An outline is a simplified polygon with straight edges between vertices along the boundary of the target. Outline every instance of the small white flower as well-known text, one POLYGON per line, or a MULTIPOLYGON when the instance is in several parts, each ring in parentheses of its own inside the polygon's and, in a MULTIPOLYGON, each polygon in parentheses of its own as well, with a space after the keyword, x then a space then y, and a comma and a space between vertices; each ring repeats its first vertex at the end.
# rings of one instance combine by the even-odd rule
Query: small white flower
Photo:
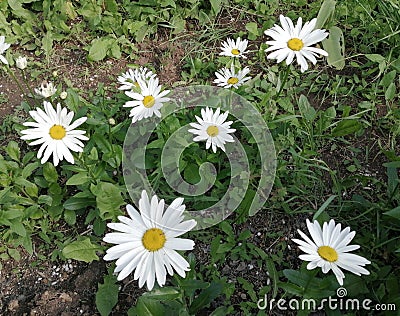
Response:
POLYGON ((237 89, 239 86, 243 85, 244 82, 252 78, 250 77, 245 77, 250 71, 250 70, 247 66, 243 69, 238 71, 238 73, 235 72, 234 65, 232 64, 230 69, 226 68, 225 67, 216 72, 215 73, 217 79, 214 80, 214 83, 217 83, 218 86, 223 86, 221 87, 228 88, 233 87, 237 89))
POLYGON ((307 58, 315 65, 317 61, 315 57, 319 55, 328 56, 327 52, 321 49, 311 46, 323 40, 329 35, 324 29, 314 29, 317 21, 317 18, 305 23, 302 28, 302 19, 299 18, 295 27, 290 18, 280 15, 280 20, 282 27, 276 24, 271 28, 264 32, 266 35, 272 37, 273 41, 267 41, 266 44, 271 45, 266 51, 267 52, 274 51, 266 57, 269 59, 276 59, 278 64, 279 63, 286 59, 286 64, 288 65, 292 63, 295 56, 298 64, 301 65, 301 72, 308 70, 307 58))
POLYGON ((153 196, 150 200, 147 194, 143 189, 139 203, 139 213, 131 204, 126 207, 129 217, 118 216, 120 223, 110 223, 106 226, 118 232, 107 233, 103 240, 108 243, 117 244, 107 250, 103 260, 113 260, 117 259, 115 273, 119 273, 117 279, 122 281, 135 269, 134 279, 139 281, 139 288, 146 283, 149 290, 153 288, 155 281, 161 286, 165 285, 167 273, 172 276, 175 270, 181 277, 185 277, 185 271, 189 271, 189 263, 175 250, 192 250, 195 244, 191 239, 176 238, 193 229, 197 224, 195 220, 183 221, 183 213, 185 209, 182 198, 176 198, 164 212, 164 200, 158 200, 157 196, 153 196))
POLYGON ((129 116, 132 117, 132 124, 139 120, 150 117, 154 114, 159 117, 161 117, 160 110, 164 102, 168 102, 170 98, 165 97, 171 90, 165 90, 161 92, 162 85, 158 85, 159 81, 157 77, 152 77, 147 81, 145 81, 139 78, 138 77, 138 82, 141 92, 137 93, 132 91, 126 91, 125 94, 135 100, 126 102, 123 106, 126 107, 132 107, 131 111, 129 116))
POLYGON ((26 68, 27 66, 27 58, 25 57, 19 56, 16 60, 16 67, 22 70, 26 68))
POLYGON ((348 245, 355 236, 355 232, 350 232, 349 226, 341 231, 341 224, 335 225, 335 222, 332 218, 329 223, 325 222, 322 229, 320 225, 316 220, 312 224, 307 218, 307 227, 312 239, 312 240, 299 229, 298 232, 304 240, 292 239, 295 243, 300 244, 299 248, 308 254, 299 255, 300 260, 309 261, 307 269, 311 270, 317 267, 321 267, 324 274, 332 270, 336 277, 339 284, 342 286, 345 276, 340 268, 347 270, 359 276, 362 274, 369 275, 369 271, 362 267, 371 263, 370 261, 360 256, 348 252, 359 249, 360 245, 348 245))
POLYGON ((62 109, 59 103, 55 111, 50 102, 43 101, 45 111, 39 108, 29 112, 30 116, 37 122, 26 122, 22 125, 32 127, 33 128, 20 131, 23 135, 20 139, 27 140, 36 140, 28 144, 32 146, 41 144, 37 157, 39 160, 42 156, 41 163, 44 164, 49 158, 53 154, 53 163, 56 167, 64 158, 73 165, 74 159, 70 151, 78 152, 82 152, 84 145, 80 140, 89 140, 85 135, 86 131, 74 129, 86 121, 88 117, 81 117, 71 124, 74 114, 72 111, 68 113, 67 108, 62 109))
POLYGON ((8 62, 6 58, 3 55, 7 49, 12 45, 5 43, 5 36, 0 36, 0 61, 4 63, 4 64, 8 64, 8 62))
POLYGON ((232 57, 238 57, 247 58, 244 54, 246 50, 248 43, 247 39, 241 40, 240 37, 236 39, 236 43, 233 39, 229 38, 228 38, 226 42, 222 42, 222 45, 220 55, 232 57))
POLYGON ((139 67, 141 68, 132 69, 128 69, 128 71, 117 78, 119 82, 122 85, 117 89, 122 90, 131 90, 135 88, 139 88, 138 78, 139 79, 143 80, 141 81, 146 81, 157 76, 150 70, 149 70, 145 67, 139 67))
POLYGON ((50 97, 56 93, 57 89, 54 87, 52 82, 48 82, 44 81, 38 89, 35 88, 34 90, 36 94, 43 97, 44 98, 46 98, 50 97))
POLYGON ((237 130, 229 128, 233 121, 225 122, 227 118, 229 113, 228 111, 220 115, 220 108, 216 109, 215 114, 212 109, 206 107, 206 109, 201 109, 202 118, 195 116, 199 124, 195 123, 191 123, 189 124, 196 129, 189 129, 188 131, 193 134, 198 136, 194 137, 193 141, 206 141, 206 149, 212 147, 213 152, 215 153, 218 146, 225 152, 225 148, 224 144, 227 142, 234 142, 233 136, 229 135, 237 130))
POLYGON ((62 91, 60 94, 60 98, 64 100, 65 99, 66 99, 68 95, 66 91, 62 91))

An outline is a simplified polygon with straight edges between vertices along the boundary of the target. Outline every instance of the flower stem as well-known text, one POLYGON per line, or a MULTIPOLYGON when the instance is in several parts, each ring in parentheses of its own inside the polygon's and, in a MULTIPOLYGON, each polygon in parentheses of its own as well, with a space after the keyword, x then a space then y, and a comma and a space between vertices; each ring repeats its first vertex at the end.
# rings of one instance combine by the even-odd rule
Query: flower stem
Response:
POLYGON ((276 100, 278 99, 287 81, 289 72, 290 70, 290 65, 287 65, 286 70, 284 74, 283 80, 281 81, 281 85, 279 90, 276 96, 275 95, 276 100))

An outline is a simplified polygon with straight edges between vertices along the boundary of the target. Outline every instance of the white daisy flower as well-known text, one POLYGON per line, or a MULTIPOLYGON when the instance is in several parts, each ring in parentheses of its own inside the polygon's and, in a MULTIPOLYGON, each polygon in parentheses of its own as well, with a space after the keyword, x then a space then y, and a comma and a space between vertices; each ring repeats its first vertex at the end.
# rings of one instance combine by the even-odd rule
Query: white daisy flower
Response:
POLYGON ((56 93, 57 89, 54 87, 52 82, 48 82, 44 81, 38 89, 35 88, 34 90, 36 94, 43 97, 43 98, 47 98, 50 97, 56 93))
POLYGON ((299 248, 308 254, 299 255, 299 258, 305 261, 310 261, 307 266, 307 269, 311 270, 317 267, 321 267, 324 274, 331 270, 333 271, 339 283, 342 287, 345 276, 340 268, 347 270, 359 276, 362 274, 369 275, 369 271, 362 267, 372 262, 362 257, 348 252, 361 248, 359 245, 348 245, 355 236, 355 232, 350 232, 350 226, 341 231, 341 224, 335 225, 335 222, 332 218, 329 223, 325 222, 321 230, 320 224, 316 221, 312 224, 307 218, 307 224, 308 230, 312 238, 312 240, 299 229, 298 232, 304 240, 292 239, 295 243, 300 244, 299 248))
POLYGON ((25 57, 19 56, 16 60, 16 67, 22 70, 24 70, 27 66, 27 58, 25 57))
POLYGON ((165 90, 161 92, 161 85, 159 85, 159 79, 156 77, 151 77, 147 82, 138 77, 138 82, 141 92, 142 93, 138 93, 131 91, 126 91, 125 94, 135 100, 126 102, 123 106, 126 107, 133 107, 130 112, 130 117, 132 117, 132 124, 139 120, 150 117, 154 114, 159 117, 161 117, 160 109, 163 105, 164 102, 167 102, 171 99, 165 97, 171 90, 165 90))
POLYGON ((60 104, 57 104, 57 110, 55 110, 50 102, 43 101, 45 111, 37 107, 35 111, 28 112, 36 122, 26 122, 22 125, 32 127, 33 128, 20 131, 23 135, 20 139, 27 140, 34 140, 29 145, 41 145, 37 155, 38 160, 42 157, 41 162, 43 164, 48 160, 51 154, 53 155, 53 163, 56 167, 64 158, 73 165, 74 159, 70 151, 78 152, 82 152, 84 145, 80 140, 89 140, 85 135, 86 131, 74 129, 86 121, 87 117, 80 118, 71 124, 74 114, 73 110, 68 113, 66 108, 61 109, 60 104))
POLYGON ((193 141, 206 141, 206 149, 212 147, 214 154, 219 146, 225 153, 224 143, 228 142, 234 142, 233 136, 229 135, 237 130, 229 128, 233 121, 225 122, 227 118, 229 113, 228 111, 220 115, 220 108, 216 109, 215 114, 212 109, 206 107, 206 109, 201 109, 202 118, 195 116, 199 124, 195 123, 191 123, 189 124, 196 129, 189 129, 188 131, 193 134, 198 136, 194 137, 193 141))
POLYGON ((167 272, 172 276, 175 270, 181 277, 185 277, 185 271, 189 271, 189 263, 175 250, 192 250, 194 246, 194 241, 177 237, 193 229, 197 224, 195 220, 183 221, 183 213, 185 209, 182 198, 176 198, 164 212, 164 200, 158 200, 157 196, 153 196, 150 202, 147 192, 143 190, 139 204, 140 214, 132 205, 127 205, 126 209, 130 218, 123 216, 118 217, 120 223, 108 223, 108 227, 117 231, 106 234, 103 240, 108 243, 117 244, 107 250, 103 260, 113 260, 117 259, 115 273, 118 273, 117 280, 123 280, 135 269, 134 279, 139 281, 139 288, 146 283, 149 290, 153 288, 155 281, 161 286, 165 285, 167 272))
POLYGON ((151 78, 157 76, 150 70, 149 70, 145 67, 139 67, 141 68, 132 69, 128 69, 128 71, 117 78, 119 82, 122 86, 117 89, 122 90, 131 90, 136 87, 137 88, 139 88, 138 79, 140 79, 144 81, 148 80, 151 78))
POLYGON ((247 66, 243 69, 238 71, 238 73, 235 72, 234 65, 232 64, 230 69, 229 69, 225 67, 216 72, 215 73, 217 79, 214 80, 214 83, 217 83, 218 86, 223 86, 221 87, 228 88, 233 87, 237 89, 239 86, 243 85, 244 82, 252 78, 250 77, 245 77, 250 71, 250 70, 247 66))
POLYGON ((240 37, 236 39, 236 43, 233 39, 229 38, 228 38, 226 42, 222 42, 222 48, 221 46, 222 53, 221 51, 219 55, 227 56, 232 57, 238 57, 247 58, 244 54, 246 50, 248 43, 247 39, 241 40, 240 37))
POLYGON ((12 45, 10 44, 5 43, 5 36, 0 36, 0 61, 4 63, 4 64, 8 64, 8 62, 6 58, 3 55, 7 49, 12 45))
POLYGON ((280 20, 282 27, 276 24, 271 28, 264 32, 266 35, 272 37, 273 41, 267 41, 266 44, 271 45, 266 51, 267 52, 274 51, 266 57, 269 59, 276 59, 278 64, 285 59, 287 65, 291 64, 295 56, 298 64, 301 66, 301 73, 308 69, 307 59, 311 61, 315 66, 317 60, 315 57, 319 55, 328 56, 327 52, 321 49, 311 46, 323 40, 329 35, 324 29, 314 29, 317 21, 316 17, 302 26, 302 19, 299 18, 295 27, 290 18, 280 15, 280 20))

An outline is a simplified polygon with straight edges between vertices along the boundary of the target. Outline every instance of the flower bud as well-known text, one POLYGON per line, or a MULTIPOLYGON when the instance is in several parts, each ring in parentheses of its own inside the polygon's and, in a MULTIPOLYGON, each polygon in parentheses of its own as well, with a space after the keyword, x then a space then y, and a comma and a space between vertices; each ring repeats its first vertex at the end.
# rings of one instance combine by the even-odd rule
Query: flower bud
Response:
POLYGON ((28 58, 24 57, 21 56, 16 59, 16 67, 22 70, 26 68, 27 66, 27 59, 28 58))

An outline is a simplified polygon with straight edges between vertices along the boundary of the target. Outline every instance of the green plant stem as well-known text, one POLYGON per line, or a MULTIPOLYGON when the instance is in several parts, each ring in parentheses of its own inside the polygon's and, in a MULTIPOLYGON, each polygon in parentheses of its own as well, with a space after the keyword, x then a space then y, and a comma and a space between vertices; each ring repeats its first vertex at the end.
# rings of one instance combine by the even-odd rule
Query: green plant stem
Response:
POLYGON ((33 99, 34 96, 34 93, 31 87, 28 83, 25 73, 25 71, 23 70, 21 70, 23 79, 25 84, 29 91, 33 99))
POLYGON ((284 74, 283 80, 281 81, 281 85, 279 90, 275 98, 277 101, 287 81, 288 76, 290 69, 290 65, 287 65, 286 70, 284 74))
MULTIPOLYGON (((8 73, 9 73, 12 78, 16 83, 21 92, 24 96, 24 98, 31 108, 31 105, 28 100, 29 99, 25 98, 25 92, 22 86, 12 70, 7 66, 6 68, 8 73)), ((26 81, 25 83, 28 88, 28 89, 33 96, 31 89, 27 83, 26 81)), ((23 72, 23 77, 25 82, 25 76, 23 72)))

